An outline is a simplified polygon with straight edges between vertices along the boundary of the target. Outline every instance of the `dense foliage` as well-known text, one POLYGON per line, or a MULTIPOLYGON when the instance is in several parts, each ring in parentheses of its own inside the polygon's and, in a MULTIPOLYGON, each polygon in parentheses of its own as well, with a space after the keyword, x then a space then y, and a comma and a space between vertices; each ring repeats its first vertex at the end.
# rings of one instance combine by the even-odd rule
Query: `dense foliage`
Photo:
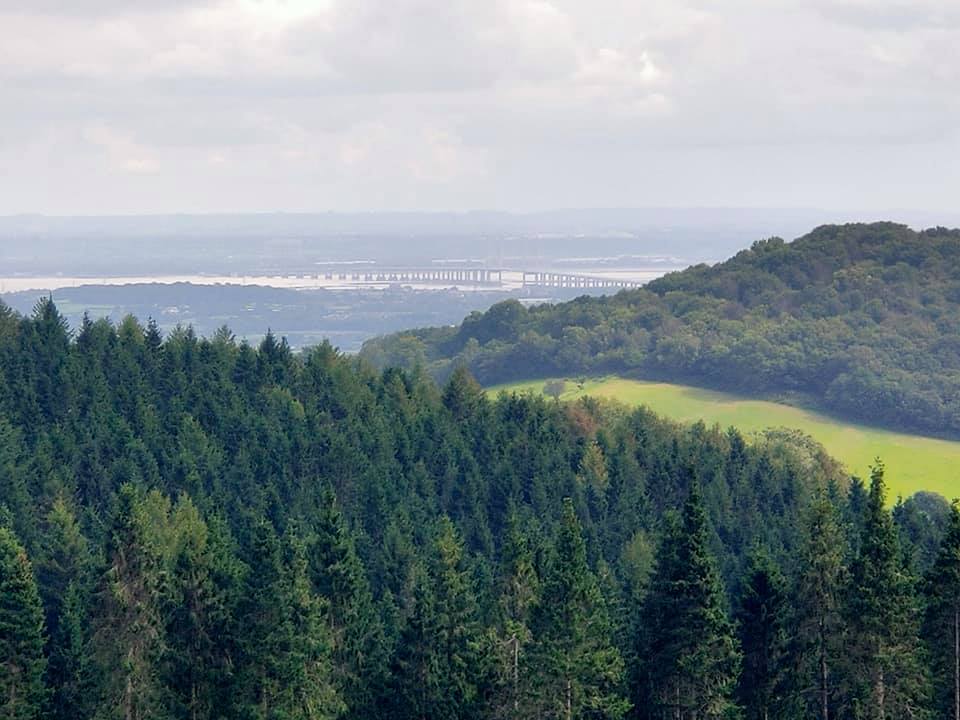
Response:
POLYGON ((803 438, 775 433, 747 441, 734 430, 674 425, 649 414, 583 401, 575 405, 505 394, 491 401, 468 374, 458 370, 442 389, 424 376, 391 369, 380 374, 324 345, 299 356, 270 334, 256 350, 222 330, 208 340, 180 328, 164 340, 153 324, 86 322, 73 337, 53 304, 44 300, 29 319, 0 308, 0 701, 4 718, 104 720, 325 719, 633 718, 647 720, 730 718, 924 717, 954 702, 949 644, 956 635, 956 603, 935 578, 958 576, 957 517, 927 498, 886 509, 881 468, 868 487, 839 477, 836 464, 803 438), (920 592, 919 573, 930 568, 929 591, 920 592))
POLYGON ((641 289, 603 298, 581 298, 567 303, 526 308, 518 302, 506 302, 467 317, 460 326, 409 332, 367 342, 363 353, 377 365, 422 365, 441 378, 463 364, 484 384, 555 375, 622 372, 756 394, 801 394, 826 408, 856 419, 934 433, 960 433, 960 230, 933 229, 917 233, 902 225, 880 223, 867 225, 824 226, 795 241, 764 240, 717 266, 700 265, 660 278, 641 289))

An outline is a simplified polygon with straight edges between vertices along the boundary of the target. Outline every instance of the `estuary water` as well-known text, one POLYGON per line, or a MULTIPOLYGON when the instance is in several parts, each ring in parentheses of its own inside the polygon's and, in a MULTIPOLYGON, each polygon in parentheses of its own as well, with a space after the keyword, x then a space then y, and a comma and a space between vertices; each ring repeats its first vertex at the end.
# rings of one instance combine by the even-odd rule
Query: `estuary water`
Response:
MULTIPOLYGON (((347 278, 341 279, 338 272, 329 277, 325 273, 304 275, 132 275, 103 277, 54 275, 44 276, 16 276, 0 277, 0 294, 28 291, 48 291, 92 285, 108 286, 142 284, 169 284, 186 283, 212 286, 221 285, 259 286, 294 289, 353 289, 385 287, 400 285, 417 289, 439 289, 445 287, 455 287, 463 291, 478 290, 490 291, 498 286, 450 282, 451 283, 381 282, 352 281, 348 271, 347 278)), ((641 283, 646 283, 677 268, 565 268, 553 272, 641 283)), ((503 270, 501 290, 519 289, 523 283, 523 271, 503 270)))

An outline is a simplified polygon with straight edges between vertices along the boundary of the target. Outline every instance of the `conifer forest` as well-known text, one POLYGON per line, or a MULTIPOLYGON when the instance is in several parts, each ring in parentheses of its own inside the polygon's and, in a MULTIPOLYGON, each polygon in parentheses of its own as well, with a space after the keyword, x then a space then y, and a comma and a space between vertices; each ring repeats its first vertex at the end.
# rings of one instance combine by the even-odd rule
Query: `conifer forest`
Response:
POLYGON ((773 431, 749 440, 732 428, 675 425, 648 412, 585 399, 572 404, 507 393, 492 398, 461 368, 440 385, 420 370, 376 369, 325 344, 298 354, 270 333, 257 348, 236 340, 226 327, 205 339, 184 328, 162 336, 154 323, 88 321, 72 333, 51 300, 43 300, 28 318, 0 306, 0 716, 13 720, 376 720, 589 719, 712 720, 956 718, 960 715, 960 511, 937 497, 887 498, 881 458, 868 478, 851 478, 815 444, 793 432, 773 431))

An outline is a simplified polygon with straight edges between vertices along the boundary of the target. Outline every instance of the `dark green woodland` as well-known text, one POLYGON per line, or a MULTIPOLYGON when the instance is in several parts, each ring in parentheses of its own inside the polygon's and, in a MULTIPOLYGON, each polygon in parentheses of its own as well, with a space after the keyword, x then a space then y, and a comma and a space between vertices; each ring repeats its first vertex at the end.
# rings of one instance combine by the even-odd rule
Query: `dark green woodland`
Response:
MULTIPOLYGON (((423 371, 379 370, 324 345, 297 355, 271 334, 256 349, 236 341, 226 328, 207 339, 181 328, 163 338, 154 324, 88 322, 72 334, 52 302, 42 300, 29 318, 0 307, 0 717, 20 720, 347 720, 617 719, 658 720, 953 718, 959 669, 953 651, 960 634, 960 513, 938 497, 919 496, 888 506, 881 463, 866 482, 849 478, 814 443, 786 432, 745 439, 734 429, 674 425, 647 412, 586 401, 568 405, 529 396, 488 397, 466 371, 457 369, 441 387, 423 371)), ((563 306, 554 312, 642 313, 645 297, 658 327, 685 295, 683 274, 642 293, 563 306)), ((783 309, 702 294, 701 319, 736 301, 747 319, 789 311, 796 296, 778 289, 783 309)), ((768 264, 790 249, 768 242, 732 262, 768 264)), ((874 307, 869 276, 851 272, 865 308, 874 307)), ((917 235, 916 246, 954 247, 955 235, 917 235)), ((795 321, 850 329, 847 313, 795 321)), ((691 270, 707 288, 723 283, 721 270, 691 270)), ((905 260, 888 265, 894 273, 927 272, 905 260)), ((549 313, 517 311, 525 324, 549 313)), ((840 309, 853 301, 846 289, 834 299, 840 309)), ((947 304, 945 285, 927 306, 947 304)), ((487 323, 503 307, 469 323, 487 323)))

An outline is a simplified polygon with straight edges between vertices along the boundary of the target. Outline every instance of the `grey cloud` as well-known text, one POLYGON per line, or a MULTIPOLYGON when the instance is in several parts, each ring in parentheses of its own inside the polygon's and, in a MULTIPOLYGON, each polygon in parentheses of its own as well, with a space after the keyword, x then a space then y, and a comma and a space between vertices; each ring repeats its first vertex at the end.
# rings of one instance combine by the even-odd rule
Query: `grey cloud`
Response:
MULTIPOLYGON (((948 16, 955 0, 917 0, 913 11, 897 0, 862 0, 666 0, 332 0, 217 0, 199 12, 182 12, 191 2, 118 2, 66 3, 38 0, 45 15, 0 18, 0 211, 283 210, 504 207, 513 209, 593 205, 790 204, 948 205, 958 189, 960 100, 952 90, 960 81, 960 30, 948 16)), ((0 0, 0 14, 14 4, 0 0)))
POLYGON ((333 82, 338 89, 353 92, 463 92, 490 87, 498 83, 535 82, 574 70, 577 59, 564 34, 567 17, 547 2, 512 2, 508 0, 449 0, 443 3, 432 0, 358 0, 336 3, 331 13, 292 29, 287 37, 291 52, 308 57, 311 51, 322 57, 334 74, 333 82))
POLYGON ((35 15, 45 15, 95 18, 112 15, 146 12, 155 13, 190 7, 210 6, 216 0, 0 0, 0 13, 35 15))
POLYGON ((953 0, 820 0, 813 5, 825 16, 836 21, 868 29, 877 29, 898 32, 904 32, 919 28, 934 29, 952 28, 960 27, 960 6, 953 0))

